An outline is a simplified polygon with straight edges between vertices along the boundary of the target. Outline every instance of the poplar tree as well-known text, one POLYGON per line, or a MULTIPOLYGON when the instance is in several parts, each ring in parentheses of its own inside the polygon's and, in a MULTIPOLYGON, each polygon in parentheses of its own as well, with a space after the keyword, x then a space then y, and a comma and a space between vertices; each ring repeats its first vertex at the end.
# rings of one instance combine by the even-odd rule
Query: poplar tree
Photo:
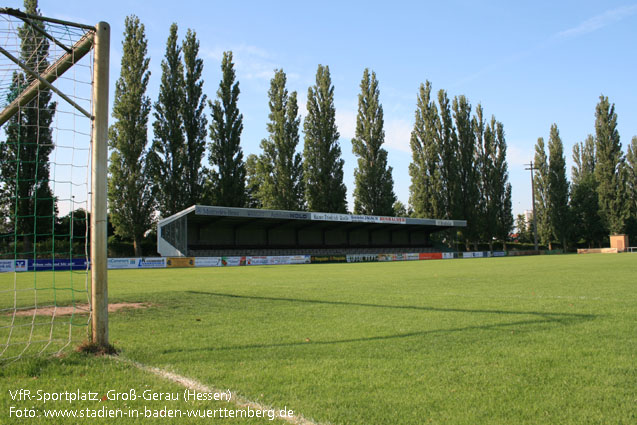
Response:
POLYGON ((589 135, 584 142, 576 143, 573 148, 572 185, 570 199, 570 214, 573 225, 573 239, 577 242, 583 240, 589 248, 596 244, 600 245, 605 233, 599 214, 599 208, 595 176, 595 141, 593 135, 589 135))
POLYGON ((183 104, 184 94, 183 66, 181 58, 181 48, 177 42, 178 25, 174 23, 170 26, 169 35, 166 45, 165 57, 161 64, 162 73, 158 99, 154 106, 154 138, 148 158, 148 163, 152 174, 154 194, 157 200, 159 210, 161 217, 167 217, 180 211, 186 207, 184 169, 184 164, 186 157, 184 146, 183 104))
MULTIPOLYGON (((22 236, 23 251, 30 254, 33 249, 33 242, 38 236, 47 237, 51 234, 53 218, 57 211, 56 200, 50 187, 50 167, 49 158, 54 146, 51 127, 57 104, 51 101, 52 93, 47 88, 39 91, 34 99, 20 109, 5 125, 7 137, 5 142, 0 144, 0 172, 3 184, 1 190, 4 198, 3 217, 7 217, 9 222, 5 226, 14 228, 16 233, 22 236)), ((48 68, 49 40, 26 23, 17 31, 20 42, 20 60, 38 73, 42 73, 48 68)), ((20 71, 14 71, 8 93, 8 97, 4 100, 8 105, 34 81, 35 77, 20 71)), ((25 13, 40 15, 37 0, 24 0, 25 13)), ((45 24, 34 19, 33 24, 42 30, 45 24)))
POLYGON ((475 136, 472 128, 471 117, 471 106, 465 96, 462 95, 454 98, 452 106, 456 132, 451 135, 457 140, 458 172, 458 189, 460 193, 459 206, 458 210, 462 218, 467 221, 467 227, 462 229, 467 251, 471 242, 478 243, 479 234, 479 206, 479 186, 478 175, 475 165, 476 148, 475 143, 475 136))
MULTIPOLYGON (((509 175, 506 154, 507 147, 502 123, 497 121, 493 115, 489 124, 485 127, 484 136, 484 147, 481 151, 481 157, 478 161, 481 170, 481 184, 482 192, 481 196, 484 207, 481 211, 485 225, 484 237, 489 242, 490 250, 493 250, 493 239, 501 240, 506 251, 506 241, 513 226, 512 203, 512 187, 508 180, 509 175)), ((481 108, 477 108, 477 113, 477 117, 481 116, 481 108)))
POLYGON ((432 218, 443 217, 445 213, 443 194, 443 184, 441 172, 440 150, 441 146, 438 130, 440 125, 437 107, 431 99, 431 83, 427 81, 420 85, 419 93, 417 99, 417 104, 414 127, 411 133, 410 145, 412 152, 412 162, 409 166, 409 172, 411 179, 409 202, 414 211, 415 216, 432 218))
POLYGON ((152 226, 155 204, 151 189, 151 177, 147 167, 146 150, 148 117, 151 107, 150 98, 145 94, 150 74, 148 70, 147 45, 144 26, 135 15, 126 17, 120 77, 116 83, 112 115, 115 121, 109 130, 109 146, 111 150, 109 172, 108 193, 109 209, 116 234, 124 238, 131 238, 134 244, 135 256, 142 256, 141 241, 145 232, 152 226))
POLYGON ((626 180, 628 207, 630 217, 627 224, 627 229, 630 235, 629 241, 631 241, 633 246, 637 238, 637 136, 634 136, 628 148, 626 156, 626 180))
POLYGON ((572 181, 575 186, 588 176, 594 175, 595 165, 595 140, 593 136, 589 134, 584 142, 576 143, 573 147, 573 160, 574 164, 571 169, 572 171, 572 181))
POLYGON ((361 91, 358 98, 358 110, 355 137, 352 141, 352 151, 358 158, 357 167, 354 172, 355 183, 354 198, 354 214, 385 215, 390 216, 394 214, 393 205, 396 199, 393 189, 392 167, 387 166, 387 151, 382 148, 384 141, 384 123, 382 106, 379 101, 379 94, 378 83, 375 73, 365 69, 360 87, 361 91))
POLYGON ((552 249, 552 230, 550 224, 550 219, 551 215, 550 211, 549 194, 549 175, 548 162, 545 149, 544 139, 540 136, 535 146, 535 152, 534 165, 536 170, 534 175, 535 197, 535 207, 537 232, 541 245, 548 245, 549 249, 552 249))
POLYGON ((619 134, 617 130, 617 117, 614 104, 610 104, 608 98, 602 95, 596 107, 595 137, 596 141, 596 160, 595 175, 597 183, 597 190, 599 203, 600 215, 607 230, 612 234, 621 233, 624 229, 628 214, 621 179, 621 169, 624 159, 622 155, 622 150, 619 134))
POLYGON ((260 177, 258 173, 258 169, 259 157, 254 154, 249 154, 245 162, 246 170, 246 207, 251 208, 262 208, 262 204, 259 197, 259 189, 261 185, 260 177))
POLYGON ((260 183, 256 196, 263 208, 270 209, 301 210, 305 209, 303 183, 303 169, 301 153, 296 153, 296 148, 299 142, 299 130, 300 120, 298 116, 297 93, 293 92, 289 94, 286 88, 286 76, 283 70, 276 70, 268 93, 270 114, 267 129, 270 134, 267 139, 263 139, 260 145, 263 151, 256 164, 255 175, 250 177, 260 183))
POLYGON ((437 122, 437 126, 436 130, 438 139, 441 159, 441 167, 440 171, 442 183, 442 204, 444 208, 444 218, 449 219, 463 219, 463 213, 461 209, 461 195, 459 177, 459 162, 457 154, 458 150, 458 139, 454 136, 455 132, 453 125, 450 102, 445 91, 441 89, 438 93, 438 103, 440 114, 440 118, 437 122))
POLYGON ((548 194, 549 214, 550 228, 555 239, 561 242, 563 249, 567 248, 568 237, 570 236, 570 214, 568 202, 569 202, 569 185, 566 176, 566 168, 563 150, 563 146, 557 125, 554 123, 551 127, 548 147, 549 151, 548 184, 549 190, 548 194))
POLYGON ((316 76, 316 84, 308 88, 307 105, 307 115, 304 122, 304 145, 303 162, 305 194, 308 210, 339 213, 347 213, 346 187, 343 181, 343 169, 344 161, 341 157, 341 150, 338 140, 340 136, 335 121, 334 91, 328 66, 318 65, 316 76))
POLYGON ((493 237, 495 233, 496 223, 496 212, 493 206, 493 196, 495 188, 492 152, 494 151, 495 137, 495 133, 484 120, 482 105, 478 104, 471 122, 475 147, 473 163, 475 171, 475 175, 478 194, 475 205, 474 224, 476 228, 476 235, 480 240, 488 241, 490 250, 493 250, 493 237))
POLYGON ((232 51, 224 52, 221 66, 222 72, 222 77, 215 102, 210 104, 212 111, 212 122, 210 126, 210 133, 211 137, 209 162, 212 168, 211 173, 212 192, 211 197, 214 204, 222 206, 235 207, 246 207, 246 169, 243 159, 243 152, 240 145, 240 140, 243 127, 243 115, 239 113, 238 104, 238 99, 240 92, 239 83, 235 81, 235 75, 232 51))
POLYGON ((207 130, 207 119, 205 115, 206 96, 203 92, 203 81, 202 77, 203 67, 203 60, 198 57, 199 51, 199 42, 194 31, 188 29, 182 45, 184 69, 184 96, 181 109, 183 120, 185 140, 183 169, 184 201, 186 207, 197 204, 202 202, 204 178, 202 170, 202 160, 205 154, 207 130))

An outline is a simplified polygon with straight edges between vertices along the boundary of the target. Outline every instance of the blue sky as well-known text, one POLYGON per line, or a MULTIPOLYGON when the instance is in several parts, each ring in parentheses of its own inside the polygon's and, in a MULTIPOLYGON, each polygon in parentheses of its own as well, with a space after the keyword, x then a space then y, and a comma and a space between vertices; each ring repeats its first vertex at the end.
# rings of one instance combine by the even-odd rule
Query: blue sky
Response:
MULTIPOLYGON (((288 74, 288 89, 298 91, 301 113, 305 112, 306 89, 313 83, 317 64, 329 65, 335 87, 335 102, 342 147, 349 204, 352 209, 353 174, 357 162, 351 151, 351 139, 354 135, 359 85, 365 67, 377 73, 385 119, 385 142, 399 200, 408 203, 410 181, 407 169, 411 159, 409 144, 418 86, 428 79, 436 90, 446 89, 450 98, 464 93, 474 106, 481 103, 488 118, 493 114, 505 125, 514 215, 531 208, 530 177, 523 164, 533 159, 533 148, 538 136, 547 138, 551 124, 557 123, 564 144, 569 176, 572 146, 594 131, 594 108, 602 92, 615 104, 623 149, 637 133, 637 2, 593 1, 478 2, 474 1, 414 2, 333 1, 311 2, 289 1, 220 2, 216 1, 112 1, 103 2, 40 0, 40 9, 44 15, 91 24, 104 20, 111 24, 111 103, 119 68, 124 18, 135 13, 146 27, 152 71, 148 94, 156 100, 169 25, 178 23, 181 40, 189 27, 197 32, 204 61, 205 92, 213 98, 220 79, 220 59, 224 50, 233 50, 241 92, 239 106, 245 118, 242 145, 245 153, 260 153, 259 141, 267 135, 267 92, 274 68, 281 68, 288 74)), ((22 7, 21 1, 7 1, 5 6, 22 7)))

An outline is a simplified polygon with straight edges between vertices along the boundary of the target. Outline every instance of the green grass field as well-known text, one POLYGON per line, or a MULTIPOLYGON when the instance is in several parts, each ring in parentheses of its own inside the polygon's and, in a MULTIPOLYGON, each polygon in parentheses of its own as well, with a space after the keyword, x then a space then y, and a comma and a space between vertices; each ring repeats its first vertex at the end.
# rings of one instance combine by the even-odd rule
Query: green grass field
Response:
MULTIPOLYGON (((110 315, 110 339, 121 351, 120 357, 187 376, 209 386, 227 390, 267 406, 290 409, 320 424, 637 424, 637 255, 614 255, 578 255, 384 263, 113 271, 109 272, 110 302, 150 302, 150 308, 123 311, 110 315)), ((126 392, 131 389, 176 392, 184 389, 122 361, 70 353, 60 358, 27 359, 0 366, 0 423, 25 422, 8 416, 11 406, 35 408, 102 408, 102 402, 50 403, 12 401, 9 391, 21 388, 53 392, 69 390, 126 392)), ((109 408, 174 409, 233 407, 231 402, 107 401, 109 408)), ((145 419, 127 423, 215 423, 210 419, 145 419)), ((227 424, 284 423, 265 419, 216 419, 227 424)), ((24 423, 95 423, 96 419, 62 421, 37 418, 24 423)), ((69 295, 58 294, 59 305, 69 301, 69 295)), ((113 423, 114 419, 102 419, 97 423, 113 423)))

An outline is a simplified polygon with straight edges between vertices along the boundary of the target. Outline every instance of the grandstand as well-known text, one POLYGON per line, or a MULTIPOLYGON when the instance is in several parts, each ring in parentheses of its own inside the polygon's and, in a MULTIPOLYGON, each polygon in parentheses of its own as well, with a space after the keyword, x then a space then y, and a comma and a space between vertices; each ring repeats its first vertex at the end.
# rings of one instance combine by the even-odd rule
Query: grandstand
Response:
POLYGON ((210 257, 228 255, 325 255, 427 252, 434 251, 429 235, 447 229, 467 226, 464 220, 447 220, 308 212, 205 206, 195 205, 158 222, 157 249, 159 254, 166 257, 210 257))

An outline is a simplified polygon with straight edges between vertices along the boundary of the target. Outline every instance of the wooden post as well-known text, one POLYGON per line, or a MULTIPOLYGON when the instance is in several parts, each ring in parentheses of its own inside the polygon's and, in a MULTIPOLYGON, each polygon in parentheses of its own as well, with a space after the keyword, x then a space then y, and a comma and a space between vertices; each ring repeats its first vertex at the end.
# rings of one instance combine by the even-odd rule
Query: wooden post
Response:
POLYGON ((108 326, 108 295, 107 272, 107 158, 108 152, 107 148, 109 103, 108 97, 109 91, 109 62, 110 40, 110 25, 105 22, 99 22, 96 27, 94 59, 93 111, 92 147, 91 192, 91 277, 92 289, 91 293, 92 311, 92 342, 100 347, 107 347, 109 343, 108 326))

